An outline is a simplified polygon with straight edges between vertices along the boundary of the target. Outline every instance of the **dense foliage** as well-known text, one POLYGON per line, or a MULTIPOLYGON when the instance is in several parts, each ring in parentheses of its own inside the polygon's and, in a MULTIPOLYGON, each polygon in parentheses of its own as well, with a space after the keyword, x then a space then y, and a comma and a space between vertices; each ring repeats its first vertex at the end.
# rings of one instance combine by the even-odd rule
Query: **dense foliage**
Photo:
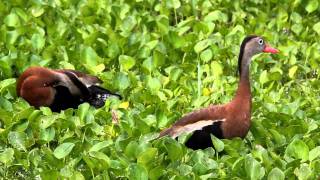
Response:
POLYGON ((12 0, 0 2, 0 176, 6 178, 31 178, 40 177, 44 179, 70 178, 77 179, 91 178, 102 179, 209 179, 213 178, 258 179, 318 179, 320 175, 320 99, 319 94, 320 36, 320 5, 318 0, 282 0, 278 1, 248 0, 241 1, 225 0, 115 0, 12 0), (185 113, 212 103, 226 103, 232 98, 237 87, 238 78, 236 73, 237 57, 241 40, 248 34, 264 35, 271 45, 282 51, 277 55, 266 54, 257 56, 251 65, 251 76, 253 99, 252 126, 249 133, 245 139, 221 140, 213 139, 215 149, 211 148, 195 151, 188 149, 182 144, 183 138, 178 141, 168 138, 153 140, 160 130, 170 125, 185 113), (22 99, 17 97, 15 91, 16 79, 28 66, 37 65, 55 68, 68 68, 75 69, 99 76, 104 82, 103 87, 119 92, 124 96, 124 100, 110 99, 102 109, 95 109, 84 103, 77 109, 69 109, 60 113, 52 113, 49 108, 35 109, 22 99), (113 124, 111 109, 115 111, 119 118, 119 124, 113 124))

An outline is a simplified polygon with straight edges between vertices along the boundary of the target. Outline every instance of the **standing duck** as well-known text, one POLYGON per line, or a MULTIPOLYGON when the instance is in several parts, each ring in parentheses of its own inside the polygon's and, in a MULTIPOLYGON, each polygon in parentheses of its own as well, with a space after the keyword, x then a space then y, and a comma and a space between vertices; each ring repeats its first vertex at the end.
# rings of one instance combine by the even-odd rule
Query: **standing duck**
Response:
POLYGON ((234 97, 229 103, 222 105, 211 105, 208 107, 194 111, 184 116, 169 128, 160 132, 160 137, 168 135, 175 138, 183 133, 193 133, 190 138, 186 142, 186 146, 192 149, 204 149, 212 146, 212 143, 210 134, 214 135, 218 138, 223 138, 230 139, 236 137, 244 138, 248 132, 250 127, 251 111, 252 97, 251 97, 249 73, 249 65, 253 56, 263 52, 277 54, 278 50, 273 48, 266 44, 263 38, 255 35, 245 37, 241 45, 238 61, 238 67, 240 78, 238 88, 234 97))
POLYGON ((31 67, 24 71, 18 80, 16 89, 17 95, 22 97, 33 106, 37 108, 41 106, 45 106, 50 107, 53 111, 57 112, 69 108, 76 108, 82 103, 87 102, 93 106, 97 108, 102 107, 109 96, 116 96, 121 99, 120 95, 112 93, 108 90, 98 86, 98 84, 102 82, 98 77, 92 76, 78 71, 62 69, 63 70, 54 70, 46 68, 40 67, 31 67))

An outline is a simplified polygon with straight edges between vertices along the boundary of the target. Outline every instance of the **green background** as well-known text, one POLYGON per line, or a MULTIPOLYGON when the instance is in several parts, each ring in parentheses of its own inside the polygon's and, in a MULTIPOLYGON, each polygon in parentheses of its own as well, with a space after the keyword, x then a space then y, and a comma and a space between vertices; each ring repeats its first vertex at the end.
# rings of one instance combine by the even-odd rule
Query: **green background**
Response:
POLYGON ((248 0, 239 1, 229 0, 121 0, 117 1, 107 0, 1 0, 0 8, 0 177, 10 178, 74 179, 218 179, 317 179, 320 175, 320 98, 319 94, 320 32, 320 2, 316 0, 282 0, 278 1, 248 0), (252 126, 246 139, 220 140, 213 138, 215 148, 197 151, 189 150, 182 144, 172 139, 153 140, 161 129, 169 126, 184 114, 198 108, 212 104, 225 103, 231 100, 237 87, 237 57, 242 39, 249 34, 262 35, 274 47, 279 49, 280 53, 276 55, 264 54, 258 56, 251 62, 251 81, 253 97, 252 126), (35 109, 15 94, 16 77, 33 64, 53 68, 70 68, 96 75, 104 81, 103 87, 122 94, 125 100, 110 99, 102 109, 95 109, 83 103, 78 109, 71 109, 58 113, 52 113, 49 108, 35 109), (112 124, 111 108, 119 116, 119 124, 112 124))

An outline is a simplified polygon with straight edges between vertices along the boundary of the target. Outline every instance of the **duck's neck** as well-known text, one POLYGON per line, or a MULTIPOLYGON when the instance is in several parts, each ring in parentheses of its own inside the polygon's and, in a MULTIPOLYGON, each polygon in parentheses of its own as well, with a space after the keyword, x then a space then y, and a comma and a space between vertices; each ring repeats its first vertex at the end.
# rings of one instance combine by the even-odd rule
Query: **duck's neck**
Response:
POLYGON ((250 104, 251 107, 251 93, 250 86, 249 69, 249 65, 251 58, 251 56, 244 54, 242 58, 241 64, 241 68, 240 77, 238 88, 234 99, 241 102, 250 104))

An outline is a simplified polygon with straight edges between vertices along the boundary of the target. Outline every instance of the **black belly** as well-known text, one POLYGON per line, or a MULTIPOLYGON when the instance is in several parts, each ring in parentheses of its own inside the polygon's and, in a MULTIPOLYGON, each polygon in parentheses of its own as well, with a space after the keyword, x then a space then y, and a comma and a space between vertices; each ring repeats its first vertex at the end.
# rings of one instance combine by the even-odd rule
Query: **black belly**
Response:
POLYGON ((84 102, 79 96, 73 96, 70 92, 68 88, 64 86, 56 86, 55 88, 56 90, 56 94, 54 100, 54 101, 50 106, 51 110, 55 112, 60 112, 58 111, 64 110, 70 108, 77 108, 80 104, 84 102))
POLYGON ((216 122, 212 125, 207 126, 205 127, 201 130, 194 131, 190 138, 189 138, 185 144, 187 147, 195 150, 200 149, 204 149, 213 146, 210 134, 212 134, 216 136, 217 138, 222 139, 223 137, 223 133, 221 127, 222 122, 218 121, 220 122, 216 122))

